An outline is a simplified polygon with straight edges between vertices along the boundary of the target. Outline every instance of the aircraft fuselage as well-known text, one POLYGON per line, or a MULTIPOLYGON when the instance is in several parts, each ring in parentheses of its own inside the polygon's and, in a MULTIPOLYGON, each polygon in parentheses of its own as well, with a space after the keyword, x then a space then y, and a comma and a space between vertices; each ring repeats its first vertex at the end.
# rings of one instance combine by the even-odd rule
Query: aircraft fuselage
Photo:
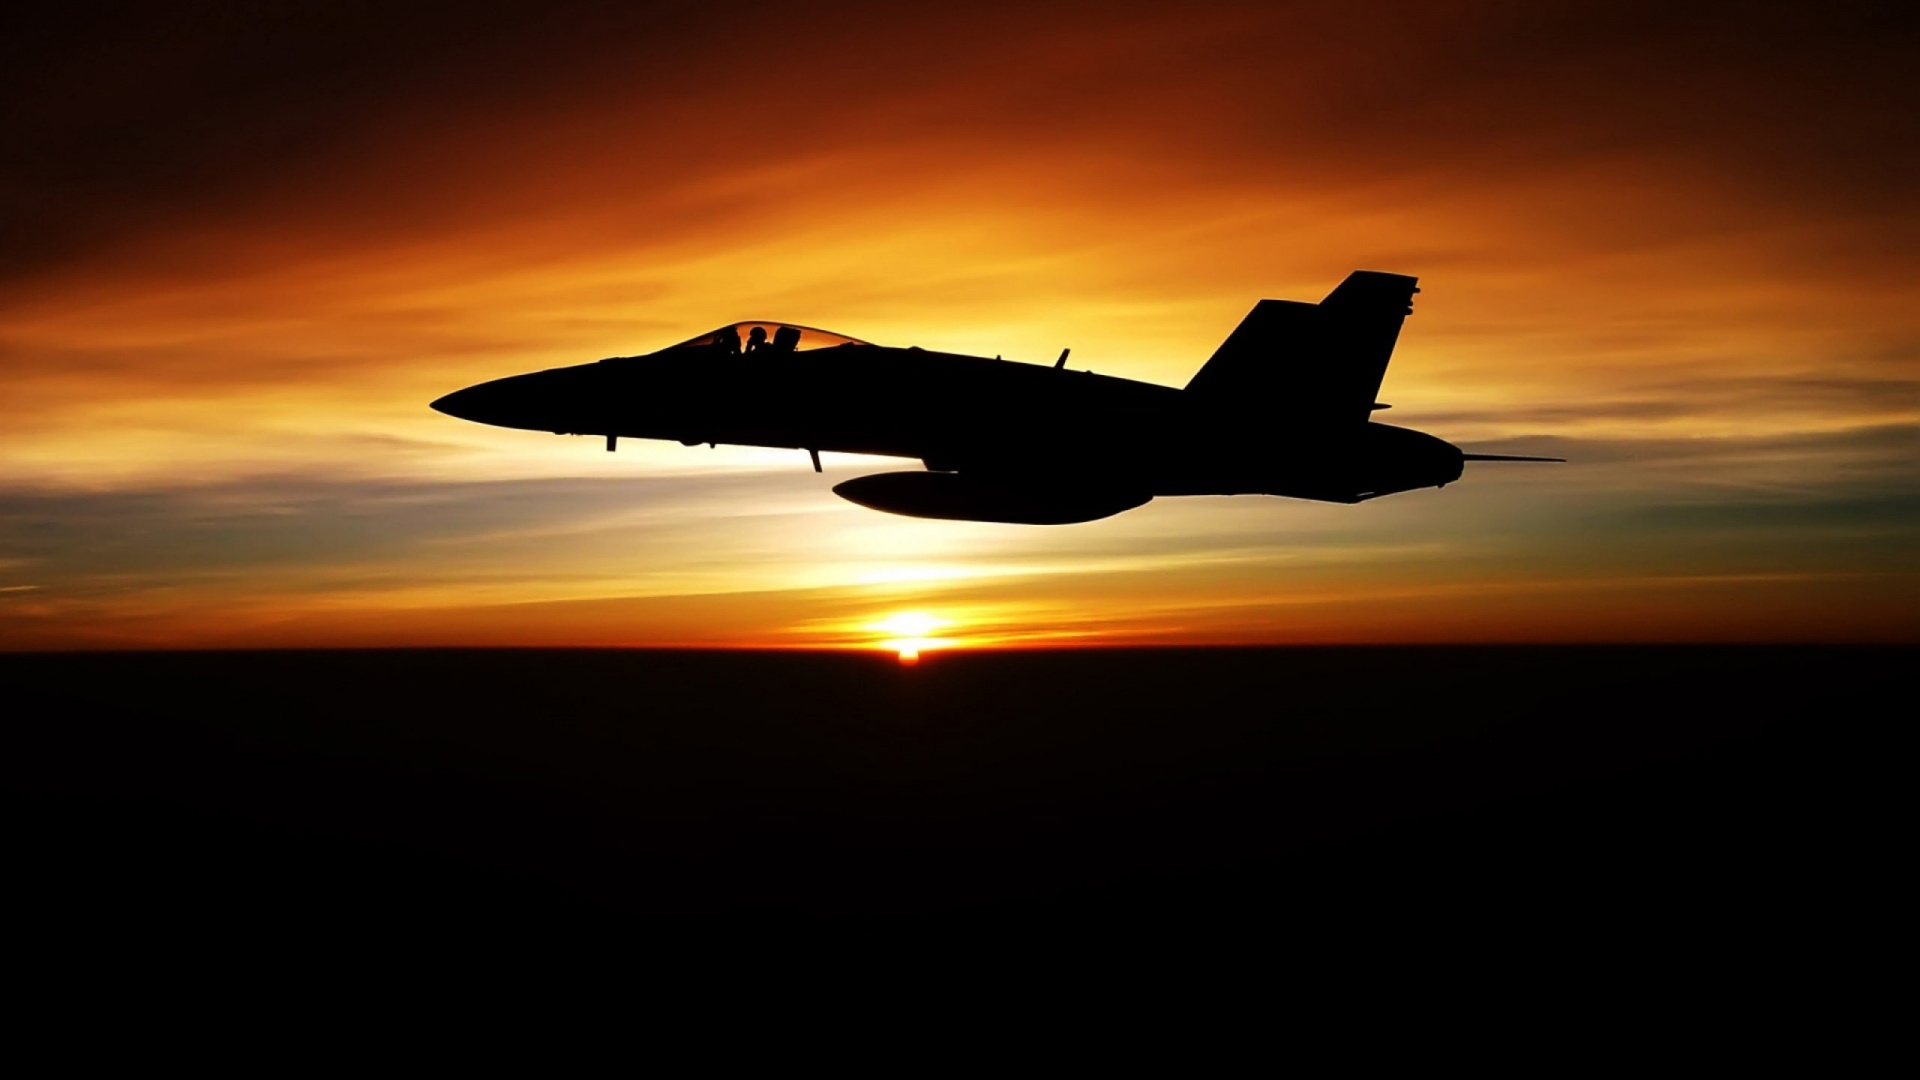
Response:
POLYGON ((444 412, 489 424, 547 432, 783 448, 919 459, 931 470, 1078 481, 1147 495, 1268 494, 1342 502, 1453 481, 1462 473, 1459 449, 1422 432, 1372 422, 1346 427, 1278 424, 1254 402, 1198 402, 1181 389, 1076 370, 916 349, 850 344, 815 351, 769 355, 719 355, 703 347, 686 347, 503 378, 459 391, 434 404, 444 412))
POLYGON ((1499 455, 1470 455, 1432 435, 1371 421, 1379 388, 1417 287, 1412 276, 1356 270, 1319 303, 1261 299, 1183 389, 1065 369, 1066 353, 1051 367, 910 348, 883 347, 811 328, 771 322, 740 322, 654 353, 510 377, 461 390, 435 402, 434 408, 469 420, 530 430, 605 436, 609 450, 623 437, 791 448, 829 452, 919 459, 927 470, 881 473, 841 482, 834 493, 870 508, 912 516, 1042 524, 1088 521, 1116 514, 1160 496, 1263 494, 1347 503, 1454 481, 1467 460, 1501 460, 1499 455))

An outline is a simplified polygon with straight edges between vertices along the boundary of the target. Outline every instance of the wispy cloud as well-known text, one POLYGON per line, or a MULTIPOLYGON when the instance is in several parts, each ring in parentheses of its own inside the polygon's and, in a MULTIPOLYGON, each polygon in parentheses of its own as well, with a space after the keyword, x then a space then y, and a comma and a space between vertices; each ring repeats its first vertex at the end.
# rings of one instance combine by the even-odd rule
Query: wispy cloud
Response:
POLYGON ((561 4, 460 12, 461 35, 444 34, 445 14, 139 10, 109 24, 49 9, 0 44, 0 103, 19 152, 0 198, 10 240, 0 258, 0 589, 0 645, 487 642, 818 643, 851 639, 884 608, 944 604, 975 640, 1281 640, 1694 635, 1920 636, 1912 573, 1920 321, 1911 297, 1913 117, 1901 40, 1866 6, 1586 4, 1470 10, 1409 3, 1360 19, 1342 4, 1119 6, 986 5, 951 14, 863 4, 606 10, 561 4), (1314 299, 1355 266, 1420 273, 1425 287, 1383 391, 1393 419, 1483 451, 1567 455, 1566 467, 1474 465, 1460 484, 1348 509, 1257 499, 1167 500, 1107 522, 1053 531, 888 519, 833 500, 831 482, 885 464, 832 458, 819 478, 793 452, 622 445, 479 428, 428 411, 428 400, 473 380, 655 348, 737 316, 785 317, 888 342, 1044 361, 1066 346, 1096 371, 1179 385, 1260 296, 1314 299))

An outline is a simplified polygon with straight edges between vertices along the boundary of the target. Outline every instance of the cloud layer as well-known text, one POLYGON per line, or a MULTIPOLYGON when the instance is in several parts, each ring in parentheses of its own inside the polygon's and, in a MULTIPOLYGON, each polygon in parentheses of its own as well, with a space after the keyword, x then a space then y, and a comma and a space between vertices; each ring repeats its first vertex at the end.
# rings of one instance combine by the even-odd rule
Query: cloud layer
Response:
POLYGON ((885 6, 416 7, 333 5, 277 8, 94 6, 43 13, 0 49, 8 143, 0 192, 0 392, 13 407, 0 444, 0 646, 517 643, 840 644, 895 609, 942 609, 971 641, 1179 641, 1904 638, 1920 636, 1914 508, 1920 485, 1920 318, 1913 307, 1915 94, 1899 73, 1915 43, 1911 18, 1885 5, 1423 5, 990 6, 934 15, 885 6), (845 458, 815 478, 795 454, 657 446, 608 456, 587 442, 481 428, 427 412, 428 399, 483 377, 652 349, 737 316, 785 318, 881 341, 1046 361, 1063 346, 1101 372, 1179 384, 1259 296, 1314 298, 1355 266, 1420 274, 1425 289, 1382 393, 1397 420, 1480 450, 1565 453, 1570 467, 1476 466, 1459 485, 1352 508, 1253 500, 1167 500, 1110 522, 1053 531, 884 519, 836 501, 824 489, 867 465, 845 458))

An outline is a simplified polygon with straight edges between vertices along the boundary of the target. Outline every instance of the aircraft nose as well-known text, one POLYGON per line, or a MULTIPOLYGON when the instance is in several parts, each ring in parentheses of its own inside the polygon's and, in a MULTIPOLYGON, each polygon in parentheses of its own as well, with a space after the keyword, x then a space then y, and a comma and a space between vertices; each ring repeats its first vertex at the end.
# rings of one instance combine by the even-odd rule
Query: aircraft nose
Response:
POLYGON ((445 414, 469 421, 497 426, 538 430, 560 430, 576 419, 572 414, 577 408, 575 388, 562 372, 539 372, 499 379, 458 390, 431 402, 432 408, 445 414))
POLYGON ((430 407, 444 414, 460 419, 483 423, 487 422, 481 415, 485 410, 487 394, 482 393, 488 384, 481 384, 452 392, 431 402, 430 407))
POLYGON ((589 364, 510 376, 464 388, 433 401, 430 407, 452 417, 495 426, 547 432, 594 432, 602 430, 607 422, 608 385, 601 365, 589 364))
POLYGON ((434 409, 453 417, 476 423, 495 423, 492 418, 499 416, 499 392, 493 389, 493 382, 483 382, 477 386, 470 386, 434 400, 434 409))

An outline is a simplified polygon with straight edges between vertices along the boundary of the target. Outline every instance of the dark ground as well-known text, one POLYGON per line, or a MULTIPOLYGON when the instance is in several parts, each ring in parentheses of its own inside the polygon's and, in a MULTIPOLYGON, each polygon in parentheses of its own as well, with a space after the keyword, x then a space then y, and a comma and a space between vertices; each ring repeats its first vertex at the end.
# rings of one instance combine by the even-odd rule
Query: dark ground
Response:
POLYGON ((1524 948, 1566 941, 1709 939, 1766 950, 1834 948, 1874 920, 1911 849, 1889 785, 1906 781, 1895 733, 1909 724, 1915 649, 1766 647, 1453 647, 946 653, 905 669, 884 655, 613 651, 402 651, 0 656, 10 704, 0 729, 11 925, 46 942, 107 927, 231 941, 355 934, 599 935, 653 916, 776 933, 885 919, 895 928, 1107 930, 1137 939, 1232 934, 1286 948, 1391 933, 1524 948))

